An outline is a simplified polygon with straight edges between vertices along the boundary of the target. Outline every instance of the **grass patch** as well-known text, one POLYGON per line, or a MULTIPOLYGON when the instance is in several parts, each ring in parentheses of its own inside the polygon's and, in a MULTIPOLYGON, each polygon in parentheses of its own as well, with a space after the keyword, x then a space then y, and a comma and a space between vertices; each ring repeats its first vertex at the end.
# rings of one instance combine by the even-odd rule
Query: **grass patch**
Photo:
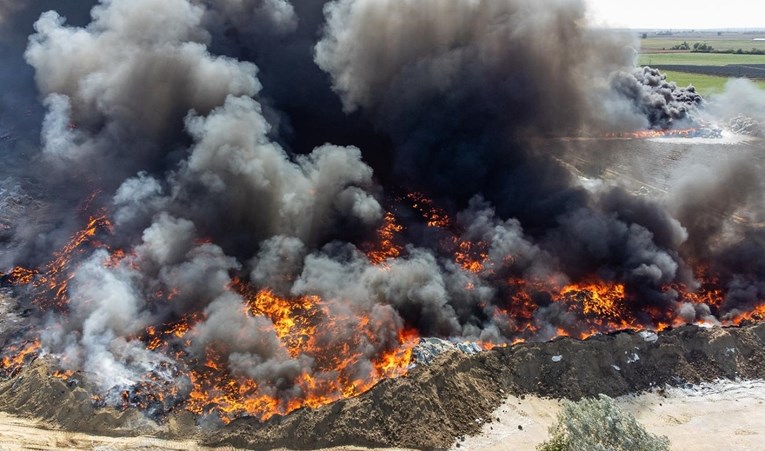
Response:
POLYGON ((748 55, 701 53, 667 53, 663 54, 641 54, 638 59, 638 65, 688 65, 711 66, 723 66, 729 64, 765 64, 765 55, 748 55))
MULTIPOLYGON (((698 92, 704 96, 716 93, 722 92, 729 78, 725 77, 672 71, 661 71, 666 75, 668 80, 674 82, 680 87, 685 87, 691 84, 696 88, 698 92)), ((764 90, 765 88, 765 81, 759 80, 753 82, 764 90)))

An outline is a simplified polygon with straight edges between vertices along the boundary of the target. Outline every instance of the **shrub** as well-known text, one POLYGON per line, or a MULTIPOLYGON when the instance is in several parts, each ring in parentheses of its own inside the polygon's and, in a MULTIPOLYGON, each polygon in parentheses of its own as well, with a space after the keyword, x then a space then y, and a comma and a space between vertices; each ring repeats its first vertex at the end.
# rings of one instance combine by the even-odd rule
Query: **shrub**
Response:
POLYGON ((597 399, 584 399, 578 402, 565 401, 563 410, 558 416, 555 424, 550 427, 550 438, 537 447, 538 451, 663 451, 669 451, 669 442, 666 437, 650 434, 643 427, 632 415, 622 412, 609 396, 602 395, 597 399))

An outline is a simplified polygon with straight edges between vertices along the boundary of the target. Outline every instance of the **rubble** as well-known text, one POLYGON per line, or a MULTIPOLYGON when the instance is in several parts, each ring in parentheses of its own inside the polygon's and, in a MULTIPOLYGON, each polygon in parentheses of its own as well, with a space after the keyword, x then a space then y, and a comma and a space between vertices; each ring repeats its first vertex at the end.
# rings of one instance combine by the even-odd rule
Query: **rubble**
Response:
POLYGON ((413 365, 428 365, 439 356, 446 353, 454 351, 458 351, 468 355, 476 354, 483 350, 479 344, 468 342, 455 342, 433 337, 428 338, 422 338, 418 344, 412 350, 412 361, 413 365))

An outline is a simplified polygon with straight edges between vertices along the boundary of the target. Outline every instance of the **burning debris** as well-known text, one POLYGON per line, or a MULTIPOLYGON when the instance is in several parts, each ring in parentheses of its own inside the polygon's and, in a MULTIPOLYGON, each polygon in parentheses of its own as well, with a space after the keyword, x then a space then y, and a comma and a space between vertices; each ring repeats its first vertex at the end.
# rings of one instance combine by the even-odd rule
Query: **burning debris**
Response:
POLYGON ((653 68, 633 69, 630 37, 587 30, 583 3, 565 0, 543 5, 530 0, 458 1, 446 8, 437 1, 364 0, 231 2, 223 0, 110 0, 93 5, 90 22, 76 26, 34 1, 23 12, 38 15, 22 56, 32 68, 46 114, 33 129, 40 135, 34 154, 14 154, 8 184, 42 206, 2 217, 4 261, 2 280, 26 313, 24 324, 6 334, 0 373, 10 379, 33 360, 45 357, 54 378, 66 384, 86 379, 92 406, 129 411, 137 409, 159 424, 185 411, 212 425, 247 416, 259 421, 361 395, 381 381, 405 375, 414 362, 427 362, 448 343, 468 352, 566 336, 581 339, 623 330, 661 330, 692 323, 735 325, 765 316, 765 247, 761 233, 732 221, 735 212, 762 199, 759 178, 751 173, 748 195, 734 203, 729 186, 740 170, 693 190, 695 179, 681 190, 696 196, 651 200, 605 184, 585 186, 544 146, 544 138, 596 131, 605 136, 696 136, 705 104, 692 88, 678 89, 653 68), (725 207, 711 215, 695 214, 699 199, 720 198, 725 207))

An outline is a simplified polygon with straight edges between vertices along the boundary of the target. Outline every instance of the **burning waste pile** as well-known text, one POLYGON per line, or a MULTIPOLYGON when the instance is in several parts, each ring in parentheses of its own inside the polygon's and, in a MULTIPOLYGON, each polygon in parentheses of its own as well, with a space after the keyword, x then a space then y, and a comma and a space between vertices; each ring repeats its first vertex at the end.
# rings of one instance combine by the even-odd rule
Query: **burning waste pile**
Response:
POLYGON ((104 0, 86 7, 38 1, 0 3, 3 73, 17 89, 3 97, 0 126, 15 138, 1 143, 5 157, 4 192, 15 195, 14 213, 2 215, 2 283, 21 318, 1 332, 4 343, 0 373, 11 379, 35 359, 45 356, 56 379, 87 378, 94 406, 138 410, 159 423, 175 412, 188 411, 209 424, 250 416, 261 420, 359 395, 382 380, 406 374, 421 336, 452 339, 470 351, 565 336, 580 338, 621 330, 660 330, 688 323, 735 325, 765 317, 765 241, 761 230, 740 227, 731 219, 742 209, 759 212, 763 191, 759 174, 745 162, 731 162, 711 177, 679 179, 676 192, 661 200, 635 196, 616 186, 583 184, 555 159, 539 137, 688 129, 698 115, 714 113, 692 89, 679 89, 652 68, 633 69, 632 37, 585 27, 581 1, 461 0, 452 2, 393 0, 104 0))

